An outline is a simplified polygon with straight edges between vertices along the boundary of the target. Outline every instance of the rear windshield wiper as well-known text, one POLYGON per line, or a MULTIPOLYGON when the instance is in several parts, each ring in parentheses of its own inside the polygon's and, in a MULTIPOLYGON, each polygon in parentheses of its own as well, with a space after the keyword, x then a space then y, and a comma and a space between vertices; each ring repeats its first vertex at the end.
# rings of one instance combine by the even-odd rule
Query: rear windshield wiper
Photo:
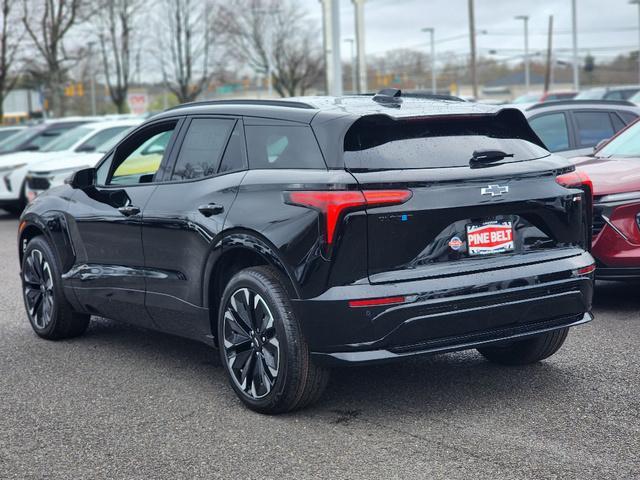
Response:
POLYGON ((514 157, 514 154, 509 154, 503 151, 499 150, 490 150, 477 150, 473 152, 470 164, 476 164, 489 163, 505 159, 514 157))

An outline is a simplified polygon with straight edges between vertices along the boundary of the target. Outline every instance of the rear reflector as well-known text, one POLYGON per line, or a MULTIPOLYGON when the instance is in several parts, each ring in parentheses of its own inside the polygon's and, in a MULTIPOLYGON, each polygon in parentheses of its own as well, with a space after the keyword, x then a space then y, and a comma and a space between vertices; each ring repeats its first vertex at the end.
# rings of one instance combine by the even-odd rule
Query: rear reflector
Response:
POLYGON ((353 300, 349 301, 349 306, 353 308, 380 306, 404 303, 407 297, 401 296, 394 296, 396 297, 391 297, 372 299, 357 300, 353 300))
POLYGON ((284 193, 286 203, 314 209, 319 211, 325 216, 327 244, 333 244, 334 234, 341 214, 346 210, 380 206, 403 204, 411 198, 412 192, 408 190, 369 190, 367 191, 293 191, 284 193))
POLYGON ((596 264, 581 268, 577 270, 576 271, 576 275, 579 276, 584 276, 588 275, 592 273, 596 270, 596 264))

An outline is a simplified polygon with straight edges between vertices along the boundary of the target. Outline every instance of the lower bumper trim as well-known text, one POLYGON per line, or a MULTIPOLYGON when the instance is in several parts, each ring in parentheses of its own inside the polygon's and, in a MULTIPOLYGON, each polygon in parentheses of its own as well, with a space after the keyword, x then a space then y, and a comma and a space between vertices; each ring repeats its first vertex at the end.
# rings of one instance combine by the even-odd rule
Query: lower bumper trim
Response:
POLYGON ((622 280, 629 279, 636 279, 640 278, 640 268, 636 267, 622 267, 618 268, 602 267, 598 266, 596 270, 596 279, 622 280))
POLYGON ((364 351, 336 352, 327 353, 321 352, 312 352, 313 359, 320 363, 331 366, 346 365, 360 365, 393 361, 414 356, 442 353, 471 349, 491 344, 520 340, 529 337, 559 329, 576 326, 587 323, 593 320, 593 315, 587 311, 584 315, 541 322, 526 325, 522 325, 455 337, 450 337, 428 341, 421 344, 386 349, 364 351))

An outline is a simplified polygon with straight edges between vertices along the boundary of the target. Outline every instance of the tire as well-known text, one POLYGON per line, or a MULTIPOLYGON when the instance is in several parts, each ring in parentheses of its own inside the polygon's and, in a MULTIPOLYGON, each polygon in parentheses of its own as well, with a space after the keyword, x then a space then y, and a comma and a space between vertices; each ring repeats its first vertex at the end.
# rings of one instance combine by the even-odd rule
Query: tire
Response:
POLYGON ((42 236, 37 236, 28 243, 23 256, 21 277, 24 303, 31 326, 37 335, 47 340, 57 340, 75 337, 84 333, 89 324, 90 316, 74 312, 64 295, 59 268, 55 255, 46 240, 42 236))
POLYGON ((498 346, 479 348, 478 351, 488 360, 495 363, 506 365, 525 365, 535 363, 545 359, 556 353, 562 346, 568 334, 568 328, 564 328, 546 333, 524 340, 519 341, 503 346, 498 346))
POLYGON ((244 269, 232 277, 223 293, 218 314, 218 342, 222 362, 232 387, 242 402, 249 408, 259 413, 270 414, 282 413, 306 407, 320 398, 328 382, 329 371, 313 362, 299 322, 280 274, 274 268, 261 266, 244 269), (246 305, 253 305, 253 315, 246 305))

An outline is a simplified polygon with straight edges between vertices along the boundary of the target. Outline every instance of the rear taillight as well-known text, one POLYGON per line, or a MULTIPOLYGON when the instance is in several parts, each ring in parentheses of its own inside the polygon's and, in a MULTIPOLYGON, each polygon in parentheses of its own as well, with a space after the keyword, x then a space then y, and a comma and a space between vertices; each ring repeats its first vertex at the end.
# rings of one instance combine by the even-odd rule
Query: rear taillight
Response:
POLYGON ((587 187, 589 194, 593 194, 593 185, 591 180, 587 174, 578 170, 560 175, 556 177, 556 182, 565 187, 583 188, 587 187))
POLYGON ((585 267, 581 268, 575 271, 575 275, 578 276, 584 276, 591 275, 596 270, 596 266, 595 264, 585 267))
POLYGON ((586 203, 584 206, 584 217, 583 221, 585 226, 584 239, 584 248, 591 251, 593 222, 593 184, 589 176, 584 172, 575 170, 556 177, 556 182, 564 187, 580 189, 584 192, 584 196, 586 203))
POLYGON ((329 245, 333 243, 335 231, 339 220, 344 212, 369 207, 396 205, 404 203, 410 199, 413 194, 408 190, 368 190, 364 191, 296 191, 284 192, 285 203, 310 208, 321 212, 325 220, 326 230, 326 241, 329 245))

